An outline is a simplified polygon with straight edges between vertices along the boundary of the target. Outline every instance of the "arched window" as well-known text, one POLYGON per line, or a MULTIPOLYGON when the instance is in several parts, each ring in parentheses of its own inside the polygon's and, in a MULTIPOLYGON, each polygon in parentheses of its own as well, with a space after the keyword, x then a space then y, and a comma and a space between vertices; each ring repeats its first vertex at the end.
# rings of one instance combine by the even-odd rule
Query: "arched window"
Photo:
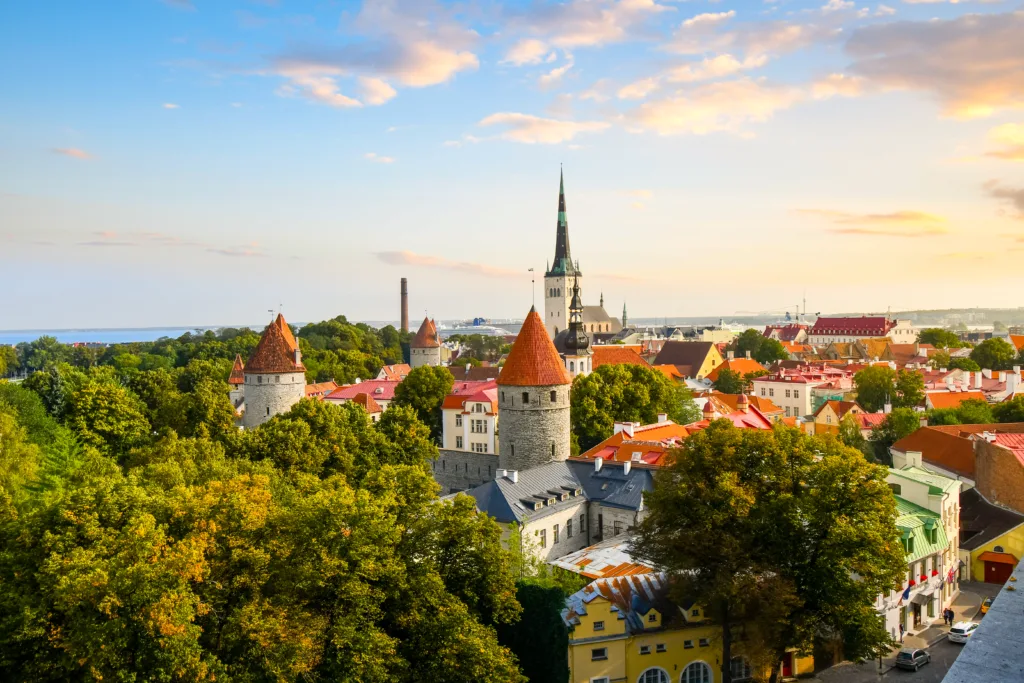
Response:
POLYGON ((748 681, 752 679, 752 669, 747 659, 742 656, 736 656, 731 659, 730 664, 730 668, 733 681, 739 682, 744 681, 748 681))
POLYGON ((713 683, 713 679, 711 669, 709 665, 703 662, 693 662, 684 669, 680 679, 680 683, 713 683))
POLYGON ((574 370, 574 362, 570 360, 569 367, 570 372, 573 372, 574 370))
POLYGON ((669 675, 665 670, 656 667, 645 670, 638 679, 637 683, 669 683, 669 675))

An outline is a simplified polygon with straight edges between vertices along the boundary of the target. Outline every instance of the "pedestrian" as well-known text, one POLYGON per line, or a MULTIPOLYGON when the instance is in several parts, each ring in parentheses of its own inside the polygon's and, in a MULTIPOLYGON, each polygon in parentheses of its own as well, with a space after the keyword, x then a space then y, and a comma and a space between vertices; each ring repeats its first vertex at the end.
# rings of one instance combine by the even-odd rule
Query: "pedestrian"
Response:
POLYGON ((899 625, 900 638, 900 642, 902 643, 904 638, 904 626, 902 622, 899 625))
POLYGON ((951 608, 946 608, 945 612, 947 620, 949 626, 952 626, 954 622, 955 614, 951 608))

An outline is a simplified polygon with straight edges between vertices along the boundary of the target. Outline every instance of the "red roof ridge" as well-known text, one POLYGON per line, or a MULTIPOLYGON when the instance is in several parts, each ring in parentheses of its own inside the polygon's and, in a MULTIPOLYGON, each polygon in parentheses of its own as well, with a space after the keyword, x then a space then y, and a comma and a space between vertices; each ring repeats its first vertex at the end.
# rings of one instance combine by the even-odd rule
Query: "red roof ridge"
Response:
POLYGON ((436 348, 440 347, 435 322, 428 317, 425 317, 420 327, 410 345, 413 348, 436 348))
POLYGON ((546 386, 571 384, 571 378, 564 366, 562 360, 548 335, 544 324, 535 308, 531 308, 497 380, 498 385, 513 386, 546 386))
POLYGON ((245 374, 273 374, 303 372, 306 370, 297 351, 297 343, 282 315, 281 314, 265 329, 256 347, 253 351, 245 365, 245 374))
POLYGON ((240 355, 241 354, 236 354, 236 358, 228 379, 228 383, 232 385, 237 385, 244 384, 244 364, 240 355))

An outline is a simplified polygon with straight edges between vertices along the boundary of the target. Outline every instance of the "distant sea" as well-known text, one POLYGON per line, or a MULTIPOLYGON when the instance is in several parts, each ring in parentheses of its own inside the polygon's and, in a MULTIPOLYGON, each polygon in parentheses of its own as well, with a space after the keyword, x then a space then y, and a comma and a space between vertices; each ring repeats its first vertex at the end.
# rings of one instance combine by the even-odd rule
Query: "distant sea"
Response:
POLYGON ((173 328, 98 329, 44 330, 22 330, 0 331, 0 344, 7 345, 33 341, 42 336, 51 336, 63 343, 103 343, 110 344, 134 342, 154 341, 163 337, 176 338, 187 332, 204 332, 209 329, 215 331, 222 328, 218 327, 188 328, 183 327, 173 328))

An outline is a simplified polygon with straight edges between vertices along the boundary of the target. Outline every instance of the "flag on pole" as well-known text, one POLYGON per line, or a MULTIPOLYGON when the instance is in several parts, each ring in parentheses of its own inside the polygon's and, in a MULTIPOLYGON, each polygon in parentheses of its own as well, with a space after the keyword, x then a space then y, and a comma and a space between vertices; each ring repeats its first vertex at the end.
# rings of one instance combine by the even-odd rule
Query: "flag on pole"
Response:
POLYGON ((904 600, 908 598, 911 590, 909 584, 908 586, 901 596, 900 600, 898 601, 897 606, 898 607, 902 604, 904 600))

